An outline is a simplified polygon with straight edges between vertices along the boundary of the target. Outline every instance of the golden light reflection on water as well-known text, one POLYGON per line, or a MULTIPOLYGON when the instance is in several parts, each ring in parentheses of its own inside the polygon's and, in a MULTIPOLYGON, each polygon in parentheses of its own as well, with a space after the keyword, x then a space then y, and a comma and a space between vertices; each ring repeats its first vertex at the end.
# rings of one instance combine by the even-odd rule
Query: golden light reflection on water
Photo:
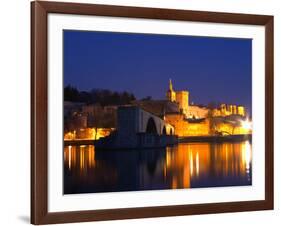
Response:
MULTIPOLYGON (((252 150, 250 141, 236 143, 182 143, 178 145, 164 149, 146 150, 116 151, 109 152, 95 151, 94 145, 69 146, 65 146, 64 151, 64 161, 67 178, 67 182, 78 191, 83 186, 82 192, 86 187, 90 192, 101 191, 139 190, 162 189, 172 189, 201 187, 239 185, 251 185, 251 172, 252 150)), ((73 188, 69 187, 70 194, 73 188)))
POLYGON ((64 149, 64 158, 65 164, 66 162, 69 170, 71 170, 73 168, 79 167, 81 173, 82 173, 88 169, 94 167, 96 163, 95 160, 95 150, 93 145, 82 145, 78 146, 66 146, 64 149), (77 160, 78 162, 80 164, 77 164, 77 160))
POLYGON ((80 189, 79 186, 94 186, 98 185, 99 186, 103 186, 104 184, 108 185, 112 185, 116 183, 117 179, 117 175, 116 171, 113 167, 106 163, 102 160, 96 160, 96 154, 95 149, 93 145, 80 145, 76 146, 66 146, 64 149, 64 154, 65 174, 69 175, 71 179, 71 186, 78 187, 78 191, 80 189))
POLYGON ((166 179, 171 181, 172 188, 187 188, 192 187, 191 181, 196 180, 196 178, 205 178, 207 180, 214 176, 223 178, 230 176, 242 177, 247 176, 250 181, 251 153, 251 145, 249 141, 245 142, 237 143, 226 143, 218 144, 202 143, 180 144, 177 146, 167 148, 165 172, 169 172, 165 174, 166 179))

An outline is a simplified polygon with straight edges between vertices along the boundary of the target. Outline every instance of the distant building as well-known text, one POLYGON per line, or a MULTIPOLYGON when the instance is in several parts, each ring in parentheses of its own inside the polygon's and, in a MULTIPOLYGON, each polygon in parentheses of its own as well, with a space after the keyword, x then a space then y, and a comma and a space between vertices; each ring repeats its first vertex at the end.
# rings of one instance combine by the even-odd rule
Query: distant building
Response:
POLYGON ((180 113, 179 105, 177 103, 166 100, 140 100, 132 102, 132 104, 138 106, 146 111, 154 114, 163 119, 164 119, 165 115, 171 113, 180 113))
POLYGON ((194 136, 208 136, 210 133, 209 124, 209 120, 207 119, 193 120, 195 121, 186 119, 184 115, 180 113, 170 113, 172 114, 167 114, 165 117, 165 121, 175 127, 175 134, 179 136, 179 137, 194 136))
POLYGON ((241 106, 233 105, 221 104, 219 108, 213 110, 213 116, 217 117, 221 116, 225 117, 226 116, 235 115, 239 115, 243 117, 247 115, 246 114, 245 107, 240 105, 241 106))
POLYGON ((206 136, 219 133, 228 134, 245 134, 250 132, 250 130, 246 130, 242 128, 241 121, 246 117, 246 112, 244 106, 231 104, 222 104, 218 107, 210 107, 194 105, 195 104, 189 105, 189 92, 185 90, 177 91, 174 90, 173 85, 171 79, 169 81, 169 87, 166 93, 166 97, 169 102, 178 105, 178 111, 165 112, 165 121, 174 126, 175 130, 175 134, 180 137, 191 136, 206 136))
POLYGON ((166 94, 167 100, 171 101, 172 102, 176 102, 179 106, 180 111, 185 115, 189 114, 188 113, 189 103, 189 92, 187 91, 174 91, 171 79, 169 81, 169 88, 166 94))
MULTIPOLYGON (((157 136, 170 135, 175 135, 180 137, 197 136, 205 136, 221 134, 223 135, 236 134, 247 134, 251 133, 251 123, 246 117, 246 111, 244 106, 224 103, 217 106, 206 106, 189 104, 189 92, 186 90, 175 91, 171 80, 170 78, 165 100, 152 100, 150 99, 133 101, 129 104, 124 105, 102 106, 98 104, 87 105, 83 103, 64 102, 64 126, 66 139, 98 139, 110 135, 113 131, 117 131, 118 135, 118 139, 128 139, 130 134, 140 134, 137 136, 133 135, 131 147, 137 144, 135 142, 141 142, 145 139, 150 139, 158 140, 157 136), (153 130, 157 134, 150 135, 153 130)), ((115 140, 117 146, 120 144, 115 140)), ((166 138, 160 142, 164 142, 166 138)), ((124 142, 119 143, 124 145, 124 142)))
POLYGON ((177 103, 180 111, 186 118, 193 118, 198 119, 207 117, 210 110, 212 110, 212 114, 216 117, 220 116, 239 115, 245 117, 246 113, 244 106, 231 105, 225 104, 221 104, 219 108, 211 109, 207 107, 194 105, 189 105, 189 92, 185 90, 177 91, 173 90, 173 85, 171 79, 169 81, 169 87, 167 92, 166 93, 167 100, 171 102, 177 103))
POLYGON ((81 111, 82 107, 84 104, 85 103, 78 102, 64 101, 64 115, 65 117, 70 115, 74 113, 74 112, 78 112, 81 111))
POLYGON ((167 99, 172 102, 176 102, 176 93, 173 89, 173 87, 171 79, 169 81, 169 88, 166 94, 167 99))
POLYGON ((102 137, 108 136, 111 132, 115 130, 116 126, 116 118, 117 106, 102 106, 98 104, 87 105, 84 103, 78 103, 64 101, 64 137, 66 140, 81 139, 98 139, 102 137))
POLYGON ((187 118, 195 119, 206 118, 208 114, 209 110, 207 107, 203 107, 194 105, 190 105, 188 109, 188 111, 186 115, 187 118))
POLYGON ((240 115, 245 116, 246 115, 245 108, 244 106, 238 106, 237 109, 237 114, 240 115))

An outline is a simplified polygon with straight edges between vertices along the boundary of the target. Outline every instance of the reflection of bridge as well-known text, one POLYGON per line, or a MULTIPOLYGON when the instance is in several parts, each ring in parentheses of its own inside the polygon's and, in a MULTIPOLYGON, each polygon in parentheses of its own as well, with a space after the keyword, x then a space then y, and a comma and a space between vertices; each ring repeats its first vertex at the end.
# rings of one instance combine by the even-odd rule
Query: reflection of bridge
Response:
POLYGON ((149 133, 161 135, 173 135, 174 133, 174 127, 167 123, 162 119, 155 115, 144 110, 139 107, 133 106, 123 106, 118 108, 118 110, 117 129, 119 133, 133 134, 138 133, 149 133))
POLYGON ((117 129, 114 133, 109 136, 96 141, 95 142, 95 147, 98 149, 125 149, 148 148, 152 148, 163 147, 174 144, 178 142, 177 136, 174 136, 174 127, 167 123, 159 117, 136 106, 122 106, 118 108, 117 115, 117 129))

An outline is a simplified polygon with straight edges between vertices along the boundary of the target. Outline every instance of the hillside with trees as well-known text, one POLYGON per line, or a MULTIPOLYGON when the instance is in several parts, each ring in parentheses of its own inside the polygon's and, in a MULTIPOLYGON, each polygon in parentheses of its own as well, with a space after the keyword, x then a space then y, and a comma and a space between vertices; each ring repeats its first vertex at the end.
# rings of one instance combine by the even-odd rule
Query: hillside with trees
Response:
POLYGON ((121 105, 128 104, 135 100, 136 100, 134 94, 127 92, 126 91, 122 92, 113 91, 105 89, 93 89, 90 91, 80 91, 76 88, 70 85, 64 87, 64 101, 78 102, 82 102, 88 104, 100 104, 101 106, 116 105, 121 105))

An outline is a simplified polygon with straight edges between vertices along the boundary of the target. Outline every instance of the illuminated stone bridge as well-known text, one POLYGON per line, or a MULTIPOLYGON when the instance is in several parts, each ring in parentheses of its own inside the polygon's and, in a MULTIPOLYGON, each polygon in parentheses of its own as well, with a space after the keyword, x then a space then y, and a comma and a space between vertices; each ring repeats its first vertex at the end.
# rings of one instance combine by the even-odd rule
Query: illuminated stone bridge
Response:
POLYGON ((173 135, 174 133, 174 127, 159 117, 137 106, 123 106, 118 108, 117 119, 117 131, 122 134, 148 133, 152 134, 165 135, 173 135))
POLYGON ((98 149, 127 149, 150 148, 154 148, 165 147, 168 145, 172 145, 178 142, 178 138, 174 135, 175 131, 173 126, 172 126, 166 122, 161 118, 137 106, 122 106, 118 107, 117 116, 117 130, 109 136, 96 141, 95 142, 95 147, 98 149))

